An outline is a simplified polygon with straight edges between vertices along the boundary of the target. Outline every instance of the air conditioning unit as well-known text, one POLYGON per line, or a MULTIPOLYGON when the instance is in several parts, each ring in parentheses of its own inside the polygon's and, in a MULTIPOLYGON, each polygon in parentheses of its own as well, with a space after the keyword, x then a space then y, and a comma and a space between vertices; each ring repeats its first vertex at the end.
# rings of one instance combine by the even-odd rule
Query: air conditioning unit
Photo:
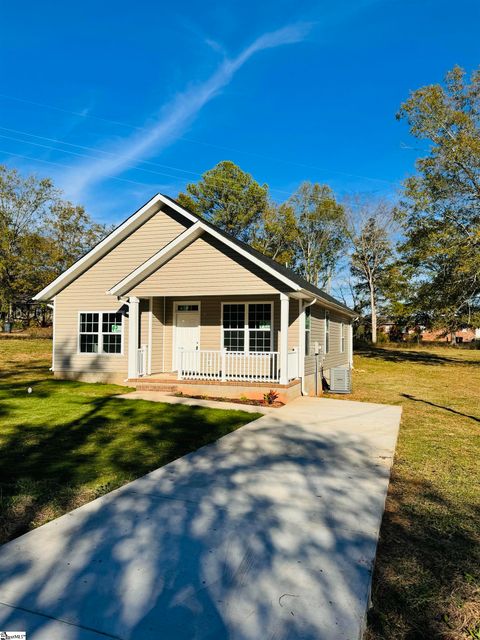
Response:
POLYGON ((344 393, 351 393, 352 389, 351 382, 351 368, 339 368, 332 368, 330 371, 330 392, 339 394, 344 393))

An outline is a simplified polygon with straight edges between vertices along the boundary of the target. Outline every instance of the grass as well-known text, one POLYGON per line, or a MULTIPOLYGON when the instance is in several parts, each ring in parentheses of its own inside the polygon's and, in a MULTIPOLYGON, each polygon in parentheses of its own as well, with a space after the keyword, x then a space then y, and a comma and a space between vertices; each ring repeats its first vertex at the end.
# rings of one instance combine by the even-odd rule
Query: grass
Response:
POLYGON ((203 445, 213 441, 251 421, 260 415, 245 412, 116 399, 114 395, 125 391, 125 387, 56 380, 48 370, 51 356, 51 341, 39 339, 0 340, 0 543, 11 539, 203 445))
POLYGON ((403 405, 403 415, 379 545, 373 584, 373 607, 369 617, 368 640, 461 639, 480 639, 480 351, 440 347, 390 347, 359 351, 355 357, 354 392, 350 399, 403 405))
MULTIPOLYGON (((403 416, 381 534, 373 584, 373 608, 369 617, 368 640, 469 640, 480 640, 480 352, 444 347, 406 348, 387 347, 356 352, 353 400, 403 405, 403 416)), ((0 534, 2 542, 19 534, 212 440, 255 418, 252 414, 112 399, 120 388, 109 385, 95 385, 53 380, 48 372, 51 342, 47 340, 0 340, 0 480, 2 484, 0 534), (29 384, 34 390, 29 396, 26 391, 29 384)))

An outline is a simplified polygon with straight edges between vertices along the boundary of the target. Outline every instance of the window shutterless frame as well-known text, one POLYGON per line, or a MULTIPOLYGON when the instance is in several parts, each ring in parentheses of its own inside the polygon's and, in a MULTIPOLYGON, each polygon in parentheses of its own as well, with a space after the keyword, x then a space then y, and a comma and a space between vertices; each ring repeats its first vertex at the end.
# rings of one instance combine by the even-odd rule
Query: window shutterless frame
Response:
MULTIPOLYGON (((267 352, 269 353, 275 351, 274 346, 274 303, 270 300, 248 300, 246 301, 230 301, 221 303, 221 341, 220 348, 224 349, 225 339, 224 316, 224 307, 227 305, 236 305, 244 307, 244 322, 243 327, 237 329, 233 329, 230 331, 242 331, 244 335, 244 347, 242 351, 245 353, 250 353, 250 333, 254 333, 267 330, 251 328, 249 326, 249 305, 270 305, 270 348, 267 352)), ((261 353, 258 351, 252 351, 252 353, 261 353)), ((229 329, 226 330, 228 333, 229 329)))
POLYGON ((330 341, 330 313, 329 311, 325 311, 325 323, 324 340, 325 354, 329 353, 330 341))
POLYGON ((97 356, 120 357, 124 355, 124 329, 125 325, 124 318, 124 314, 116 310, 80 310, 77 314, 77 355, 88 356, 97 356), (121 349, 119 353, 109 352, 103 351, 103 335, 117 335, 110 332, 103 332, 103 314, 119 314, 121 315, 121 330, 120 334, 121 338, 121 349), (82 334, 80 330, 81 326, 81 314, 98 314, 98 332, 83 332, 84 334, 97 335, 99 350, 96 352, 86 352, 80 350, 80 343, 82 334))
POLYGON ((311 342, 311 307, 307 307, 305 310, 305 356, 310 356, 311 342))

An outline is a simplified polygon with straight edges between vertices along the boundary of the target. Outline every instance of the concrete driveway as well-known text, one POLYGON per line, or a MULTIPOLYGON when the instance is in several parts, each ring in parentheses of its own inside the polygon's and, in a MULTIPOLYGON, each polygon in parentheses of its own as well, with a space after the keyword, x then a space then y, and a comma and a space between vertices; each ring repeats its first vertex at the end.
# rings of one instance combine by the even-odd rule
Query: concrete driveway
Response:
POLYGON ((9 543, 0 548, 0 630, 26 630, 28 640, 100 640, 105 637, 135 640, 321 640, 360 639, 369 595, 371 575, 401 411, 399 407, 325 399, 300 398, 281 409, 268 414, 218 441, 147 475, 9 543))

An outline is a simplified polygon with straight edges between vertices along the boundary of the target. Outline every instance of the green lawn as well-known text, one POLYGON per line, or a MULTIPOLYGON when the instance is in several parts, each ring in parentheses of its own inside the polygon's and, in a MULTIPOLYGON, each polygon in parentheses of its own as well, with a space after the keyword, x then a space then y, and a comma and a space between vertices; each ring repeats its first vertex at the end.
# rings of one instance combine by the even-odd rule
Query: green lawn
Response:
POLYGON ((368 640, 393 639, 480 639, 480 351, 438 347, 403 348, 368 349, 355 356, 354 393, 350 399, 403 405, 403 415, 379 546, 373 586, 373 607, 367 636, 368 640))
MULTIPOLYGON (((367 633, 368 640, 480 639, 480 351, 436 347, 415 349, 394 347, 358 352, 355 358, 354 389, 351 399, 403 405, 403 416, 379 547, 373 586, 373 607, 367 633)), ((236 428, 255 417, 241 412, 217 411, 112 399, 119 387, 55 381, 48 372, 51 342, 47 340, 0 341, 1 507, 0 532, 2 541, 9 539, 236 428), (26 390, 30 384, 34 392, 29 396, 26 390)))
POLYGON ((244 412, 115 399, 114 395, 125 391, 125 387, 55 380, 49 372, 51 340, 25 340, 2 339, 0 343, 0 542, 4 542, 59 515, 224 435, 261 415, 244 412))

